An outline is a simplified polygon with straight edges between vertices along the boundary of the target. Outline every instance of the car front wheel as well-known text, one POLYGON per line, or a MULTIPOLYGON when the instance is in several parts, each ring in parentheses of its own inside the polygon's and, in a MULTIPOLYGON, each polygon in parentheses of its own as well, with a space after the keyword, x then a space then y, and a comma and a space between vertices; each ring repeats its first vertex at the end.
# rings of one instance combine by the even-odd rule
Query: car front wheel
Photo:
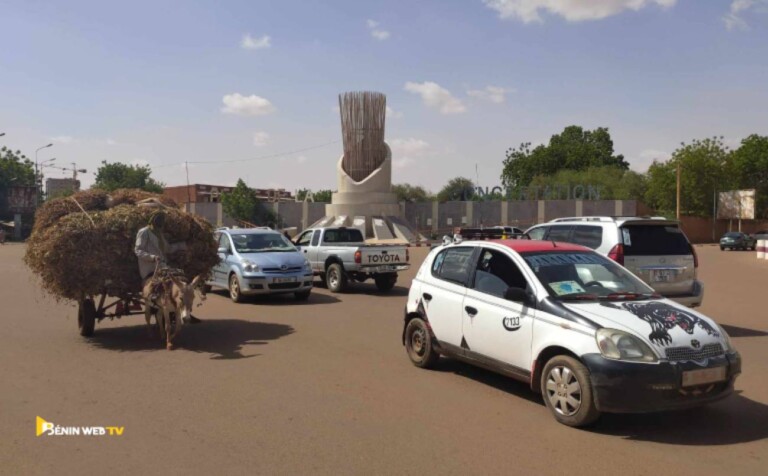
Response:
POLYGON ((560 355, 550 359, 545 366, 541 378, 541 391, 547 406, 557 421, 568 426, 575 427, 587 426, 597 420, 600 414, 595 405, 595 400, 588 370, 581 362, 569 356, 560 355))
POLYGON ((229 287, 229 292, 231 300, 236 303, 239 303, 243 301, 243 297, 241 291, 239 280, 236 274, 230 274, 229 287))

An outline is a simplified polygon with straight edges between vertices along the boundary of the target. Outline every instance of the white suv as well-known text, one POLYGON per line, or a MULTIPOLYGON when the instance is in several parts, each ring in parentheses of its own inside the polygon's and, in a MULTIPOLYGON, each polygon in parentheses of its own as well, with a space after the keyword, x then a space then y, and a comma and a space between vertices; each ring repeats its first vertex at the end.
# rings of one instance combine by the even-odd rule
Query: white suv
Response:
POLYGON ((534 391, 542 393, 547 407, 558 421, 570 426, 589 425, 603 412, 646 412, 694 407, 718 400, 732 393, 734 381, 741 370, 741 360, 725 331, 711 319, 655 294, 646 284, 613 261, 584 247, 565 243, 524 240, 467 241, 439 246, 431 251, 412 282, 406 308, 402 340, 411 361, 418 367, 434 366, 440 355, 456 358, 528 383, 534 391))
POLYGON ((678 222, 660 217, 574 217, 556 219, 549 222, 531 227, 527 232, 531 239, 574 243, 588 247, 626 267, 663 296, 690 307, 696 307, 702 304, 704 293, 703 284, 697 280, 698 259, 694 249, 682 231, 678 222))

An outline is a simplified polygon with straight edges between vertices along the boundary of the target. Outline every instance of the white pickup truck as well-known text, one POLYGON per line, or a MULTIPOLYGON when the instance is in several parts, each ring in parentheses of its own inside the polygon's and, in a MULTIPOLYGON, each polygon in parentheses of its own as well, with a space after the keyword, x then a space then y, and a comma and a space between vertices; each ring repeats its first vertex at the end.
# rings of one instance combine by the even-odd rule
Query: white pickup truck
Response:
POLYGON ((372 277, 379 291, 390 291, 397 281, 397 273, 410 268, 408 247, 404 245, 374 245, 365 243, 362 232, 358 228, 329 227, 308 229, 298 236, 294 242, 297 248, 302 251, 309 262, 315 275, 319 275, 333 293, 342 292, 347 288, 350 281, 363 282, 372 277))

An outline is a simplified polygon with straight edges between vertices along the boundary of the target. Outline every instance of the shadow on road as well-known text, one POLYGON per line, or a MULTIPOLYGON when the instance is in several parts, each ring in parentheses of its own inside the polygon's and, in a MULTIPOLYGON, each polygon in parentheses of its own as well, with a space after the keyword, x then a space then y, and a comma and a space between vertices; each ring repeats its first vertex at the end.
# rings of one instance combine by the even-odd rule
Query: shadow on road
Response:
MULTIPOLYGON (((297 301, 292 294, 276 294, 268 295, 246 296, 244 303, 272 305, 296 305, 319 304, 331 304, 341 302, 336 297, 313 292, 307 301, 297 301)), ((229 299, 228 291, 224 290, 213 290, 208 293, 208 296, 214 295, 229 299)))
POLYGON ((483 384, 491 386, 499 390, 527 400, 534 403, 544 406, 540 396, 532 391, 527 383, 521 382, 513 379, 457 360, 445 358, 441 358, 435 367, 434 371, 453 373, 460 376, 468 378, 483 384))
POLYGON ((768 332, 747 328, 723 324, 722 326, 730 337, 755 337, 768 336, 768 332))
MULTIPOLYGON (((248 346, 262 345, 293 333, 294 329, 289 325, 230 319, 210 319, 196 325, 185 325, 175 341, 176 348, 173 352, 191 351, 212 354, 211 359, 218 360, 250 358, 260 354, 242 355, 248 346)), ((104 349, 124 352, 147 351, 158 351, 167 352, 156 330, 149 337, 146 325, 134 325, 136 326, 98 329, 89 340, 92 345, 104 349)))
POLYGON ((752 400, 737 393, 722 402, 714 405, 684 411, 634 415, 605 414, 591 430, 596 433, 618 436, 631 440, 690 446, 716 446, 758 441, 768 438, 768 405, 752 400))

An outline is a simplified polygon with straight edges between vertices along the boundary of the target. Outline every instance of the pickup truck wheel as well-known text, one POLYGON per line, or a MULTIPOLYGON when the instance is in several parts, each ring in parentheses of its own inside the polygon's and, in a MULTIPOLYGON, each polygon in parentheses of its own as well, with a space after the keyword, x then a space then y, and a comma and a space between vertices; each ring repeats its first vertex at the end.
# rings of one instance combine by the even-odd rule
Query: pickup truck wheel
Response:
POLYGON ((229 292, 231 300, 236 303, 239 303, 243 301, 243 297, 241 293, 241 289, 240 284, 238 278, 236 274, 232 273, 229 280, 229 292))
POLYGON ((379 291, 386 292, 392 290, 395 285, 397 281, 397 273, 388 273, 386 274, 380 274, 375 276, 374 278, 376 286, 379 291))
POLYGON ((326 274, 326 280, 328 288, 331 292, 338 293, 343 292, 347 287, 347 277, 341 265, 337 263, 333 263, 328 268, 326 274))
POLYGON ((79 303, 78 314, 78 326, 80 335, 86 337, 92 336, 94 332, 95 326, 96 311, 94 302, 91 298, 86 298, 79 303))
POLYGON ((414 365, 421 368, 432 368, 439 359, 439 354, 434 350, 433 345, 426 323, 421 318, 414 318, 408 322, 405 332, 405 345, 408 356, 414 365))
POLYGON ((548 361, 542 372, 540 386, 545 403, 557 421, 570 427, 581 427, 589 425, 598 419, 600 414, 595 405, 595 400, 588 369, 579 361, 569 356, 561 355, 554 357, 548 361))

